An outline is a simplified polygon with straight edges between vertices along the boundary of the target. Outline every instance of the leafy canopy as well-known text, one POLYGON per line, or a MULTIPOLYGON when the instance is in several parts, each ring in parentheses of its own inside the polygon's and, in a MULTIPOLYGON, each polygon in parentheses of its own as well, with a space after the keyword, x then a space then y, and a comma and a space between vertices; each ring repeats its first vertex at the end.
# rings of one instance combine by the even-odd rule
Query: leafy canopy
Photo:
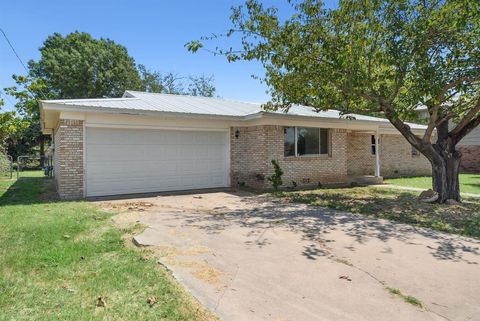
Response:
POLYGON ((178 94, 197 96, 212 97, 216 94, 216 89, 213 76, 207 76, 203 75, 199 76, 190 76, 186 77, 170 72, 163 74, 157 71, 148 70, 144 65, 139 64, 138 69, 142 83, 142 90, 155 93, 178 94))
POLYGON ((63 36, 57 32, 47 38, 40 49, 41 58, 37 61, 28 61, 28 75, 12 75, 16 85, 5 89, 5 93, 16 98, 16 113, 0 114, 0 119, 3 125, 0 129, 0 139, 7 147, 9 154, 15 158, 19 155, 35 153, 37 149, 43 155, 45 143, 49 139, 41 133, 40 126, 39 100, 54 99, 115 97, 122 96, 125 90, 142 90, 151 92, 208 96, 213 96, 215 92, 213 77, 197 76, 190 76, 186 85, 182 80, 186 77, 180 77, 172 73, 163 75, 156 71, 152 71, 141 65, 136 66, 133 58, 129 56, 126 48, 108 39, 95 39, 87 33, 75 32, 63 36))
POLYGON ((128 55, 127 49, 111 40, 102 38, 96 40, 89 33, 74 32, 64 36, 56 32, 47 38, 40 49, 41 59, 37 62, 30 62, 32 74, 37 78, 45 80, 48 87, 52 89, 58 97, 63 99, 78 98, 119 97, 126 90, 141 89, 141 81, 133 58, 128 55))
MULTIPOLYGON (((229 61, 244 60, 259 60, 263 65, 267 74, 264 81, 268 84, 273 97, 267 108, 287 108, 292 104, 297 103, 311 106, 319 110, 335 108, 345 113, 353 112, 368 113, 382 112, 406 137, 412 135, 403 120, 414 117, 416 107, 421 105, 427 106, 431 117, 424 142, 430 140, 433 129, 452 119, 464 126, 454 131, 456 142, 480 122, 479 114, 480 50, 480 1, 468 0, 341 0, 337 9, 327 10, 319 0, 291 1, 295 12, 289 19, 281 19, 278 9, 264 7, 259 1, 249 0, 245 5, 233 9, 231 30, 223 36, 230 37, 240 34, 241 48, 217 49, 214 54, 225 55, 229 61)), ((203 47, 205 42, 219 36, 215 35, 187 43, 187 48, 194 52, 203 47)), ((411 136, 408 140, 417 146, 420 142, 411 136)))

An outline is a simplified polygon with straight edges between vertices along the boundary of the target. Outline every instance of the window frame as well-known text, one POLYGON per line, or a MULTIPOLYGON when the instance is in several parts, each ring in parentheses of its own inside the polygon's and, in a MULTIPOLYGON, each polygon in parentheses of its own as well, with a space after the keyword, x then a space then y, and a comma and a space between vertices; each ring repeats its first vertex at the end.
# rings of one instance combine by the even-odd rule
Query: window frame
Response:
MULTIPOLYGON (((372 156, 375 156, 377 153, 377 148, 376 139, 375 135, 371 135, 371 141, 370 148, 371 152, 370 152, 372 156)), ((380 148, 381 142, 380 137, 378 137, 378 149, 380 148)))
MULTIPOLYGON (((331 129, 329 128, 318 127, 296 126, 284 126, 284 133, 287 128, 293 128, 294 132, 294 155, 285 155, 285 148, 284 151, 284 158, 300 158, 331 157, 331 129), (319 154, 306 154, 298 155, 298 132, 299 128, 305 128, 318 129, 319 150, 319 154), (322 149, 321 134, 322 129, 327 131, 327 140, 326 144, 327 152, 325 153, 321 153, 322 149)), ((285 141, 285 135, 284 137, 284 143, 285 141)))

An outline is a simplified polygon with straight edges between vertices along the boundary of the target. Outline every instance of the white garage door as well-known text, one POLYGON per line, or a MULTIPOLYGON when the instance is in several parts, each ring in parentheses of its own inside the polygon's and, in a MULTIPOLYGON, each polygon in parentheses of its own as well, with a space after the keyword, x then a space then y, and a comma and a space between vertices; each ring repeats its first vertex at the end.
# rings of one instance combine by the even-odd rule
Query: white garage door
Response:
POLYGON ((206 188, 225 187, 229 186, 229 144, 227 132, 203 131, 157 130, 134 130, 86 127, 86 196, 96 196, 195 189, 206 188))

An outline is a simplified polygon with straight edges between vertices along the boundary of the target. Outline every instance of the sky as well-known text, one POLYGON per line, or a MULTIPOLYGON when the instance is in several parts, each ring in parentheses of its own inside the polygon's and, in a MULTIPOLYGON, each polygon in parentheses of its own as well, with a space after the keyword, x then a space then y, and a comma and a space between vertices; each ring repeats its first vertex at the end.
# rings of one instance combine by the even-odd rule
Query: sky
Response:
MULTIPOLYGON (((184 48, 185 43, 213 33, 221 33, 227 31, 231 26, 229 18, 232 6, 240 5, 245 1, 199 0, 140 0, 136 1, 130 0, 13 0, 4 2, 0 14, 0 26, 6 33, 20 57, 26 63, 29 59, 39 60, 39 48, 48 35, 58 32, 64 35, 74 31, 88 32, 95 38, 108 38, 126 47, 129 53, 135 60, 137 64, 145 64, 147 68, 163 72, 172 72, 182 75, 213 75, 219 97, 236 100, 254 102, 264 102, 269 100, 265 85, 258 80, 252 79, 251 75, 263 76, 263 67, 257 62, 242 62, 228 63, 224 57, 215 56, 203 50, 193 55, 184 48)), ((24 70, 4 39, 0 36, 0 89, 14 85, 11 74, 25 74, 24 70)), ((286 0, 267 0, 264 5, 278 7, 284 15, 292 11, 286 0)), ((5 103, 3 110, 11 110, 15 101, 11 96, 5 103)), ((217 43, 211 42, 206 47, 214 48, 217 43)))

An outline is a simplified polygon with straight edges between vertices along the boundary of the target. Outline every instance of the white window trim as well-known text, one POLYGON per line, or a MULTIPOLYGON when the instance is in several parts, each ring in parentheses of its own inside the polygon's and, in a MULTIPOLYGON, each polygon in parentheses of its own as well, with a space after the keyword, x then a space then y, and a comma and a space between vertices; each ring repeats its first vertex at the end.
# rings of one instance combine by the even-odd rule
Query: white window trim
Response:
POLYGON ((312 157, 330 157, 331 155, 331 129, 329 128, 318 127, 298 126, 285 126, 285 128, 294 128, 294 155, 284 156, 285 157, 296 157, 300 158, 305 157, 305 158, 312 157), (319 151, 321 151, 321 147, 320 130, 322 129, 326 129, 327 131, 327 153, 321 154, 323 153, 313 154, 307 154, 299 155, 298 152, 298 128, 310 128, 319 129, 319 151))

